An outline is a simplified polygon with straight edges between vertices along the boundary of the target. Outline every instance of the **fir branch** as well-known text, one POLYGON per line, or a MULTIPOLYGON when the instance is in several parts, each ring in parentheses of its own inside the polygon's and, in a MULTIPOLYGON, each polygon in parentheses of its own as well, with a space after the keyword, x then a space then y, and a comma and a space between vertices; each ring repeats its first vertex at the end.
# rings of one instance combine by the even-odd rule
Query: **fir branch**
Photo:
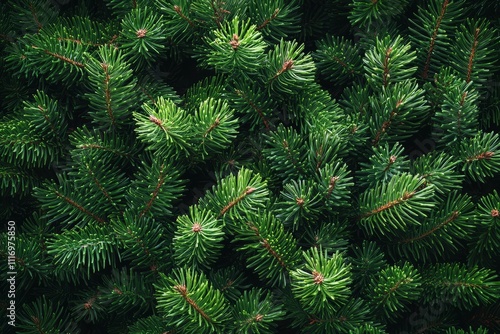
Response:
POLYGON ((34 186, 39 186, 41 179, 34 174, 31 170, 18 166, 12 164, 2 163, 0 166, 0 194, 5 195, 17 196, 22 197, 27 195, 31 193, 34 186))
POLYGON ((419 64, 419 76, 426 81, 434 73, 438 72, 441 65, 439 65, 447 60, 447 49, 452 45, 453 32, 465 13, 465 4, 463 0, 433 0, 424 8, 420 7, 416 15, 415 19, 410 19, 411 24, 409 28, 412 34, 410 36, 415 45, 418 46, 417 53, 417 57, 419 64))
POLYGON ((284 127, 281 123, 276 131, 264 135, 266 140, 267 147, 265 147, 263 151, 264 155, 269 162, 270 168, 278 173, 282 179, 286 180, 297 179, 302 175, 305 174, 305 153, 305 147, 303 138, 292 128, 284 127))
POLYGON ((191 206, 188 215, 179 216, 176 221, 177 227, 173 241, 174 243, 174 257, 176 261, 180 266, 187 265, 197 267, 201 269, 205 268, 209 268, 219 255, 222 247, 222 242, 224 234, 221 226, 211 212, 206 210, 201 210, 197 207, 191 206))
POLYGON ((424 285, 427 291, 424 295, 424 300, 428 301, 434 299, 445 300, 460 309, 471 309, 476 306, 481 302, 491 302, 497 299, 500 292, 500 283, 497 275, 493 270, 485 268, 479 268, 476 266, 469 268, 459 264, 448 264, 437 264, 427 269, 424 274, 424 285))
POLYGON ((56 197, 60 198, 71 206, 75 208, 85 214, 89 216, 98 222, 102 224, 106 223, 107 222, 104 218, 100 217, 96 214, 93 213, 72 199, 57 191, 53 192, 55 193, 56 197))
MULTIPOLYGON (((80 68, 85 68, 85 65, 82 63, 69 58, 63 55, 49 51, 50 50, 43 50, 44 53, 57 59, 72 65, 76 66, 80 68)), ((35 49, 39 49, 35 46, 31 46, 35 49)))
POLYGON ((128 190, 126 196, 130 204, 130 208, 135 211, 138 217, 155 217, 157 218, 170 216, 174 201, 184 190, 184 181, 180 180, 180 173, 174 166, 163 159, 154 159, 150 156, 145 156, 142 164, 136 173, 134 178, 131 182, 131 186, 128 190))
POLYGON ((161 273, 161 280, 155 286, 158 303, 157 307, 159 311, 165 315, 169 323, 178 327, 188 326, 191 323, 199 333, 208 333, 216 331, 222 331, 224 325, 227 308, 226 302, 223 297, 220 291, 214 289, 204 274, 192 269, 180 268, 174 270, 168 277, 161 273))
POLYGON ((375 146, 381 143, 385 137, 390 135, 393 141, 405 139, 411 136, 411 134, 416 132, 415 126, 419 126, 428 116, 428 106, 425 98, 423 89, 419 88, 417 83, 411 79, 406 79, 382 89, 379 96, 373 96, 369 98, 371 109, 371 115, 366 115, 372 136, 372 145, 375 146))
POLYGON ((275 205, 276 215, 285 225, 291 225, 293 230, 297 230, 300 226, 306 222, 312 222, 316 221, 321 211, 322 204, 320 198, 320 194, 317 193, 316 186, 314 183, 300 180, 299 182, 293 180, 285 184, 278 200, 275 205))
POLYGON ((149 8, 146 6, 142 8, 135 8, 126 15, 121 22, 122 30, 118 40, 125 55, 135 67, 140 69, 152 63, 155 59, 165 47, 164 42, 166 38, 164 25, 162 19, 156 12, 150 13, 149 8))
POLYGON ((86 96, 89 100, 93 122, 101 124, 101 126, 113 128, 126 125, 130 123, 132 114, 129 110, 138 104, 135 88, 137 80, 133 75, 129 65, 124 61, 122 52, 112 47, 104 46, 99 48, 97 56, 87 55, 88 63, 87 70, 89 74, 89 91, 86 96))
POLYGON ((111 135, 105 131, 100 131, 96 129, 90 129, 86 126, 82 126, 73 131, 69 137, 70 141, 74 148, 71 152, 72 156, 76 159, 83 155, 94 156, 98 156, 105 161, 113 161, 117 160, 122 161, 131 161, 136 153, 137 149, 133 143, 119 135, 111 135))
POLYGON ((490 126, 495 123, 498 98, 495 88, 498 27, 484 0, 470 6, 463 0, 429 0, 415 7, 409 0, 353 0, 340 2, 291 0, 108 0, 105 4, 90 0, 56 6, 49 0, 12 0, 0 7, 0 48, 4 55, 0 98, 0 214, 8 223, 8 231, 0 234, 0 254, 5 272, 10 264, 17 270, 16 326, 21 331, 76 333, 104 328, 112 333, 271 333, 284 332, 376 334, 431 331, 484 332, 479 323, 493 319, 500 290, 496 269, 500 247, 500 199, 497 191, 488 192, 500 172, 500 140, 490 126), (330 22, 352 23, 340 38, 330 22), (437 307, 442 311, 430 320, 428 310, 437 307), (462 21, 473 8, 478 16, 462 21), (456 309, 466 320, 456 322, 456 309), (36 295, 53 295, 50 302, 36 295), (478 326, 466 328, 467 318, 478 326), (11 254, 14 232, 16 255, 11 254), (479 124, 491 130, 478 132, 479 124))
POLYGON ((372 210, 368 212, 365 212, 361 217, 361 219, 370 217, 371 216, 379 213, 385 210, 388 210, 392 208, 405 202, 411 198, 416 194, 416 190, 411 192, 405 192, 402 197, 384 204, 379 207, 372 210))
POLYGON ((229 266, 216 270, 211 270, 209 274, 209 279, 217 290, 221 291, 224 295, 230 302, 234 302, 238 300, 241 296, 243 291, 250 287, 247 278, 240 269, 233 266, 229 266))
POLYGON ((480 29, 476 28, 474 35, 474 39, 471 47, 467 70, 466 82, 470 82, 471 80, 471 74, 472 72, 474 59, 476 55, 476 50, 478 46, 478 37, 480 29))
POLYGON ((240 97, 244 99, 244 101, 250 105, 253 110, 255 110, 262 121, 264 125, 266 130, 269 130, 270 128, 269 122, 264 115, 262 109, 257 106, 254 101, 251 100, 249 96, 247 96, 247 94, 241 90, 235 88, 234 92, 240 97))
POLYGON ((474 206, 469 196, 463 195, 459 195, 457 191, 454 191, 449 194, 444 202, 440 205, 439 209, 432 212, 430 216, 422 222, 421 226, 411 228, 407 231, 403 232, 398 238, 397 243, 390 247, 390 254, 395 257, 402 253, 409 257, 426 263, 450 256, 462 249, 465 241, 470 240, 471 236, 474 232, 474 206))
POLYGON ((286 264, 283 260, 281 256, 275 251, 269 243, 267 239, 264 238, 260 235, 259 230, 252 222, 248 221, 247 224, 249 227, 255 234, 260 243, 265 249, 268 253, 278 261, 279 265, 285 269, 288 269, 286 264))
MULTIPOLYGON (((213 212, 217 212, 217 219, 224 218, 224 221, 229 221, 241 218, 243 212, 248 209, 256 209, 264 207, 264 202, 266 199, 268 192, 266 185, 259 174, 253 173, 250 169, 242 168, 237 175, 230 175, 223 179, 208 192, 200 201, 200 207, 205 208, 213 212)), ((228 226, 231 230, 236 227, 232 224, 228 226)))
POLYGON ((112 220, 111 225, 116 236, 120 242, 123 250, 121 254, 124 260, 129 260, 136 266, 149 269, 149 273, 156 274, 171 265, 171 260, 169 259, 170 253, 164 250, 168 248, 166 245, 167 240, 165 228, 152 219, 147 217, 138 218, 132 211, 125 211, 122 217, 112 220))
POLYGON ((225 206, 222 209, 219 213, 217 217, 218 219, 225 215, 229 210, 243 200, 246 196, 251 194, 252 193, 258 189, 250 187, 246 187, 246 189, 237 197, 230 202, 225 206))
POLYGON ((21 0, 23 1, 9 2, 6 10, 11 11, 14 25, 17 31, 24 33, 31 33, 32 32, 38 34, 43 32, 45 28, 56 20, 59 13, 59 6, 48 0, 21 0))
POLYGON ((489 22, 484 19, 469 19, 465 23, 461 25, 457 31, 457 38, 456 42, 453 46, 453 51, 450 60, 450 64, 460 75, 467 83, 472 82, 473 86, 480 94, 484 99, 485 93, 483 86, 488 80, 491 80, 493 73, 491 70, 495 63, 494 50, 499 46, 497 37, 498 31, 493 27, 491 27, 489 22))
POLYGON ((474 180, 485 182, 485 178, 493 176, 495 172, 500 171, 500 152, 499 154, 500 144, 498 134, 492 132, 490 133, 485 133, 479 132, 472 138, 468 138, 461 143, 460 152, 460 157, 463 162, 462 170, 467 172, 467 175, 474 180))
POLYGON ((500 220, 500 197, 495 189, 492 193, 482 197, 478 204, 476 219, 476 227, 469 245, 473 251, 470 254, 469 261, 482 261, 495 258, 499 253, 497 246, 500 245, 500 230, 498 227, 498 223, 500 220))
POLYGON ((457 211, 453 211, 447 218, 429 230, 416 236, 406 239, 401 240, 400 243, 412 243, 420 240, 427 237, 446 226, 447 225, 452 223, 457 220, 459 216, 459 212, 457 211))
POLYGON ((203 310, 200 306, 198 306, 194 300, 190 298, 187 289, 185 285, 177 285, 172 288, 175 290, 179 293, 186 302, 208 322, 212 322, 212 320, 203 310))
POLYGON ((174 5, 173 8, 176 13, 192 27, 194 27, 195 26, 193 22, 183 14, 181 7, 177 5, 174 5))
POLYGON ((38 19, 36 11, 32 2, 29 2, 29 9, 37 26, 38 31, 39 33, 43 26, 38 19))
POLYGON ((16 316, 16 328, 22 331, 43 333, 56 332, 73 332, 78 330, 76 324, 69 319, 63 317, 63 313, 68 312, 60 302, 53 299, 49 299, 45 296, 41 296, 28 303, 24 304, 24 306, 16 316))
POLYGON ((243 251, 247 254, 246 261, 248 266, 256 271, 261 278, 266 280, 271 284, 277 284, 283 287, 287 285, 289 271, 295 268, 299 261, 300 255, 296 241, 289 233, 285 231, 282 224, 270 213, 264 213, 247 211, 244 218, 246 223, 235 229, 235 241, 241 241, 244 243, 238 250, 243 251))
POLYGON ((408 224, 413 225, 420 225, 421 223, 417 217, 423 216, 433 208, 435 204, 433 199, 434 190, 432 186, 422 187, 423 183, 423 179, 404 173, 393 177, 388 183, 381 183, 375 187, 364 192, 360 197, 360 211, 359 222, 370 235, 375 233, 383 235, 387 233, 394 233, 405 229, 408 224), (390 193, 385 189, 391 189, 390 193))
POLYGON ((267 81, 267 85, 270 91, 274 91, 281 94, 290 94, 293 89, 299 89, 313 82, 313 75, 315 67, 311 56, 303 54, 304 46, 297 43, 281 40, 279 44, 274 47, 268 54, 267 61, 269 65, 266 67, 267 81))
POLYGON ((380 182, 387 182, 395 175, 409 171, 409 162, 403 154, 404 148, 401 144, 397 143, 392 147, 387 143, 381 147, 373 147, 373 155, 369 158, 369 162, 361 162, 360 165, 362 167, 358 174, 360 179, 360 185, 374 186, 380 182))
POLYGON ((375 40, 375 44, 371 49, 367 51, 363 59, 365 72, 365 77, 370 84, 374 87, 382 87, 386 88, 390 84, 403 81, 409 79, 418 68, 410 65, 416 58, 416 51, 410 51, 410 43, 404 44, 400 35, 393 39, 389 36, 379 39, 378 36, 375 40))
POLYGON ((375 297, 371 302, 382 315, 386 318, 396 318, 401 312, 407 308, 410 302, 419 299, 423 291, 421 279, 421 274, 410 264, 406 263, 401 266, 391 266, 380 271, 376 278, 371 282, 371 288, 375 297))
POLYGON ((293 327, 306 329, 308 333, 315 334, 319 334, 333 332, 343 332, 352 331, 366 323, 369 311, 366 301, 359 298, 352 298, 337 311, 324 314, 312 314, 306 311, 301 308, 300 311, 295 311, 290 317, 293 327))
POLYGON ((265 56, 264 51, 267 46, 260 32, 256 30, 255 25, 252 25, 249 20, 242 20, 237 15, 235 18, 223 24, 216 30, 210 33, 204 38, 205 44, 197 49, 201 65, 214 68, 218 71, 239 77, 250 77, 260 69, 265 56))
POLYGON ((427 49, 427 54, 423 70, 421 75, 423 79, 427 79, 431 60, 431 58, 434 52, 434 49, 439 30, 442 20, 446 13, 447 8, 449 4, 449 0, 444 0, 441 6, 440 12, 435 22, 435 25, 433 29, 432 34, 429 45, 427 49))
POLYGON ((99 297, 103 304, 108 305, 108 311, 111 313, 120 313, 125 309, 136 317, 149 311, 151 306, 153 286, 139 273, 135 272, 131 269, 123 267, 121 270, 113 269, 112 273, 103 277, 103 284, 98 288, 101 293, 99 297))
POLYGON ((108 70, 108 64, 104 63, 100 63, 101 67, 105 75, 104 78, 104 87, 103 87, 105 95, 105 108, 108 115, 111 121, 111 125, 114 126, 116 125, 116 122, 111 105, 111 99, 110 86, 109 88, 110 82, 110 76, 108 70))
POLYGON ((66 231, 51 238, 47 243, 47 251, 49 255, 53 256, 57 274, 66 270, 74 273, 81 269, 86 269, 86 278, 90 277, 90 272, 94 273, 104 268, 108 265, 113 266, 116 262, 116 258, 120 256, 117 252, 117 243, 114 235, 110 231, 109 227, 96 227, 88 224, 85 228, 76 228, 70 231, 66 231))
POLYGON ((199 148, 202 152, 202 158, 221 152, 225 148, 230 145, 232 139, 236 137, 238 127, 237 120, 234 116, 233 111, 225 101, 221 100, 216 100, 209 98, 201 103, 195 113, 193 120, 194 125, 193 130, 196 134, 193 139, 199 142, 199 148))
POLYGON ((81 227, 91 222, 96 222, 103 225, 108 223, 108 217, 102 215, 103 211, 102 203, 94 202, 92 197, 80 189, 75 189, 73 184, 68 181, 68 176, 59 173, 59 185, 53 183, 46 183, 40 187, 34 189, 34 194, 40 201, 43 207, 47 208, 46 217, 51 217, 51 221, 61 221, 67 223, 78 223, 81 227))
POLYGON ((275 10, 270 17, 266 19, 255 29, 260 30, 261 30, 265 28, 268 24, 276 18, 280 12, 280 8, 276 8, 275 10))
POLYGON ((257 30, 261 32, 266 39, 274 42, 278 42, 282 39, 291 39, 293 35, 297 35, 300 31, 301 8, 297 1, 288 1, 278 0, 266 1, 250 0, 247 6, 245 14, 256 24, 257 30))
POLYGON ((304 261, 303 266, 293 270, 290 274, 292 282, 292 292, 300 302, 305 310, 313 314, 331 314, 336 312, 345 304, 350 293, 349 285, 351 281, 350 272, 350 266, 345 264, 340 253, 336 253, 330 256, 324 250, 316 248, 313 248, 303 253, 304 261))
POLYGON ((234 325, 232 327, 235 331, 244 332, 253 332, 272 333, 274 329, 279 325, 275 322, 282 320, 285 313, 282 306, 273 302, 271 294, 264 290, 255 288, 249 291, 245 290, 240 298, 236 302, 232 312, 234 319, 234 325))
POLYGON ((165 164, 161 164, 159 168, 158 180, 149 200, 144 206, 142 210, 139 214, 139 218, 151 210, 151 208, 161 189, 165 181, 165 176, 166 176, 165 172, 166 166, 165 164))
POLYGON ((133 112, 133 116, 136 124, 135 130, 138 134, 139 139, 147 143, 150 150, 155 150, 159 153, 168 156, 172 154, 178 155, 183 153, 187 155, 191 151, 191 147, 192 121, 192 115, 187 114, 184 110, 176 106, 171 100, 167 100, 160 96, 155 106, 151 106, 145 103, 141 106, 145 113, 133 112))
POLYGON ((349 4, 351 8, 348 18, 353 26, 361 27, 369 30, 375 23, 382 22, 386 23, 391 18, 402 12, 408 1, 406 0, 400 0, 394 1, 389 5, 386 1, 372 0, 354 0, 349 4))

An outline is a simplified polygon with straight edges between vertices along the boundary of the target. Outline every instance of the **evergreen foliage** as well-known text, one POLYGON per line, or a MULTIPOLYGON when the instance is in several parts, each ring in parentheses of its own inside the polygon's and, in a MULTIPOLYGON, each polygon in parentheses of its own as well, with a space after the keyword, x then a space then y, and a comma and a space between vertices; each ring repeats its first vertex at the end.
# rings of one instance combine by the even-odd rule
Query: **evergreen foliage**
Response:
MULTIPOLYGON (((0 325, 1 333, 350 333, 413 333, 500 333, 500 145, 499 38, 498 3, 485 0, 427 0, 416 3, 406 0, 139 0, 74 1, 10 0, 0 5, 0 215, 6 228, 0 232, 0 270, 16 277, 15 298, 2 294, 0 303, 5 310, 15 300, 15 328, 4 321, 0 325)), ((8 280, 2 279, 2 292, 12 288, 8 280)))

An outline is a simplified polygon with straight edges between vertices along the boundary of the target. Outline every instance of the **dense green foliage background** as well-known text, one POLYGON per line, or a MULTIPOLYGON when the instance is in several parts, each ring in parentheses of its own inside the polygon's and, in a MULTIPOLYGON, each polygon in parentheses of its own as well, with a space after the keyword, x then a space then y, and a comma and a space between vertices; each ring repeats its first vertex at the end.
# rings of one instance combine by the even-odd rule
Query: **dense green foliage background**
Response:
MULTIPOLYGON (((414 2, 407 0, 105 0, 10 0, 0 5, 0 188, 2 221, 16 221, 16 333, 500 333, 500 196, 497 191, 500 180, 499 10, 497 1, 429 0, 414 2)), ((7 229, 0 236, 1 271, 8 273, 7 229)), ((11 300, 2 292, 0 303, 5 310, 11 300)), ((2 334, 14 330, 2 321, 2 334)), ((2 280, 2 291, 8 291, 7 280, 2 280)))

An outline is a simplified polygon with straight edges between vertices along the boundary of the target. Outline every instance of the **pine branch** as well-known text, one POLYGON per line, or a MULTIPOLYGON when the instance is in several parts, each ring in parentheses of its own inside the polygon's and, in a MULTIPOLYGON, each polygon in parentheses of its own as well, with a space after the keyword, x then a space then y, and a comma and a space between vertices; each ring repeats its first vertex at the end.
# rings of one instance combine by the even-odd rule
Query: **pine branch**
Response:
POLYGON ((464 79, 468 83, 472 82, 475 89, 479 91, 481 95, 484 95, 483 86, 491 77, 493 73, 492 69, 496 62, 494 55, 494 51, 498 46, 498 30, 490 26, 489 22, 484 19, 480 19, 476 20, 468 19, 465 24, 461 24, 457 31, 456 41, 452 48, 450 65, 460 74, 460 78, 464 79))
POLYGON ((112 47, 103 46, 99 48, 96 56, 87 54, 87 69, 89 76, 89 93, 86 94, 91 110, 90 114, 94 122, 107 129, 123 126, 131 123, 131 114, 130 109, 139 103, 135 87, 137 83, 137 79, 132 76, 132 71, 129 65, 124 60, 121 52, 112 47))
POLYGON ((326 79, 332 81, 338 86, 351 81, 361 74, 362 68, 362 59, 360 55, 360 51, 352 41, 347 40, 343 37, 336 37, 328 34, 325 38, 317 42, 316 43, 317 50, 313 53, 313 57, 316 61, 318 70, 326 79))
POLYGON ((453 34, 446 34, 453 31, 465 14, 464 5, 464 0, 431 0, 426 8, 420 7, 416 15, 415 19, 410 19, 411 24, 409 28, 411 33, 410 37, 415 45, 418 47, 417 59, 420 64, 419 75, 425 80, 432 78, 432 75, 438 71, 439 65, 446 57, 446 50, 451 44, 453 34))
POLYGON ((33 302, 29 304, 26 304, 22 311, 17 314, 17 319, 16 326, 19 330, 27 332, 37 332, 41 333, 60 332, 72 332, 77 331, 77 324, 73 322, 67 317, 62 316, 65 312, 64 307, 58 303, 53 303, 53 301, 48 299, 44 296, 38 298, 33 302))
POLYGON ((127 198, 131 211, 136 212, 139 218, 144 217, 169 217, 172 213, 173 203, 184 190, 184 181, 180 179, 180 171, 170 163, 160 158, 156 159, 146 154, 143 158, 143 163, 138 169, 131 182, 131 186, 126 193, 127 198))
POLYGON ((143 8, 136 8, 129 12, 123 19, 121 23, 122 30, 118 42, 123 50, 126 58, 137 68, 141 68, 151 64, 165 47, 164 42, 166 40, 162 17, 155 12, 151 15, 151 10, 146 6, 143 8))
POLYGON ((313 82, 313 75, 315 66, 311 56, 303 54, 304 46, 297 43, 281 40, 279 44, 274 47, 268 54, 267 61, 269 64, 266 69, 267 85, 269 90, 284 95, 290 95, 295 90, 305 86, 313 82))
POLYGON ((72 272, 76 274, 79 269, 85 268, 87 278, 89 278, 91 273, 97 272, 108 266, 115 266, 117 256, 119 260, 119 253, 117 253, 117 242, 114 236, 108 227, 101 227, 87 226, 83 228, 76 228, 70 231, 66 231, 60 234, 56 235, 47 242, 47 251, 49 255, 53 256, 56 275, 64 271, 72 272))
POLYGON ((261 289, 255 288, 249 291, 245 290, 240 298, 236 302, 232 312, 234 323, 229 327, 238 332, 249 332, 270 333, 274 333, 278 324, 275 322, 282 320, 285 313, 282 306, 273 302, 273 299, 270 293, 261 289))
POLYGON ((498 134, 492 132, 490 133, 486 133, 478 132, 473 138, 469 138, 461 143, 459 155, 463 163, 462 168, 471 179, 476 181, 485 182, 485 178, 493 176, 496 172, 500 171, 500 162, 499 141, 498 134))
POLYGON ((265 181, 263 181, 260 175, 252 172, 251 170, 242 168, 239 172, 237 176, 231 175, 223 179, 208 192, 200 201, 200 208, 205 208, 217 214, 217 219, 222 218, 227 222, 234 220, 235 222, 227 226, 230 230, 238 227, 236 221, 243 217, 246 210, 256 210, 265 206, 266 199, 268 192, 265 181))
POLYGON ((391 248, 390 253, 394 258, 398 258, 401 254, 405 254, 405 256, 425 263, 446 258, 463 249, 463 245, 464 241, 469 240, 475 229, 474 218, 474 206, 469 196, 460 195, 455 191, 448 194, 446 201, 441 204, 438 210, 432 212, 429 218, 425 219, 420 226, 412 228, 402 233, 397 242, 391 248))
POLYGON ((117 239, 120 243, 120 247, 122 251, 121 255, 124 260, 129 260, 133 264, 142 268, 146 268, 149 272, 156 275, 160 271, 171 266, 169 247, 167 243, 170 239, 166 229, 152 219, 144 217, 138 218, 129 212, 125 212, 122 219, 116 219, 111 222, 112 227, 117 239))
POLYGON ((289 273, 298 263, 300 255, 296 242, 290 233, 285 231, 282 224, 270 213, 262 215, 248 211, 245 218, 245 225, 242 225, 236 232, 236 236, 235 241, 242 241, 245 243, 237 249, 248 254, 246 258, 247 265, 255 270, 264 281, 271 285, 287 286, 288 277, 289 273))
POLYGON ((433 199, 434 191, 432 186, 424 186, 424 179, 404 173, 393 177, 388 183, 382 183, 373 188, 366 190, 360 197, 360 212, 359 223, 366 233, 370 235, 376 234, 380 236, 384 236, 404 230, 409 226, 417 226, 421 224, 419 217, 423 217, 434 208, 435 204, 433 199))
POLYGON ((148 149, 157 151, 161 155, 173 155, 177 156, 182 153, 188 155, 191 149, 190 135, 192 132, 192 116, 188 114, 182 109, 176 106, 172 101, 159 97, 155 106, 151 106, 144 103, 142 107, 145 112, 133 112, 136 125, 135 131, 136 131, 140 140, 148 144, 148 149))
POLYGON ((393 176, 410 171, 409 170, 409 162, 403 154, 404 148, 401 144, 397 143, 391 148, 387 142, 383 147, 373 147, 374 154, 369 158, 369 162, 360 162, 361 169, 357 175, 359 176, 359 184, 364 186, 373 187, 382 182, 389 182, 393 176))
POLYGON ((496 273, 492 269, 474 267, 468 268, 459 264, 448 264, 435 265, 427 269, 423 275, 423 281, 426 292, 423 296, 425 301, 436 299, 443 300, 460 309, 470 309, 482 303, 490 303, 498 299, 500 292, 500 282, 496 273))
POLYGON ((421 297, 423 291, 420 273, 408 262, 401 266, 395 265, 381 270, 377 276, 372 280, 371 287, 373 298, 371 302, 383 318, 396 320, 403 310, 407 309, 410 302, 417 300, 421 297))
POLYGON ((328 315, 337 312, 347 301, 350 294, 349 286, 351 281, 350 266, 345 264, 343 259, 340 253, 336 253, 332 256, 328 256, 327 252, 317 248, 313 248, 303 253, 304 264, 293 270, 290 274, 292 282, 292 292, 302 305, 304 309, 312 314, 323 315, 328 315))
POLYGON ((176 223, 177 227, 173 241, 174 245, 174 257, 178 266, 188 265, 191 267, 202 269, 209 269, 216 260, 220 254, 224 233, 214 214, 209 211, 201 210, 195 206, 190 207, 189 215, 178 216, 176 223))
POLYGON ((235 77, 246 77, 251 76, 260 69, 265 56, 264 52, 267 46, 262 37, 260 32, 257 31, 255 25, 251 25, 249 20, 245 21, 241 20, 236 16, 232 21, 222 24, 220 28, 207 35, 204 39, 206 45, 198 49, 198 58, 200 58, 200 65, 215 68, 216 72, 227 73, 235 77))
POLYGON ((390 84, 406 80, 412 77, 417 68, 411 65, 416 58, 416 51, 410 51, 410 44, 403 44, 401 36, 398 35, 395 39, 388 36, 382 39, 376 38, 374 46, 366 52, 363 59, 366 81, 374 87, 386 87, 390 84))
POLYGON ((161 273, 161 280, 155 285, 158 304, 157 308, 167 319, 168 324, 187 330, 197 328, 198 333, 207 333, 221 331, 226 321, 227 311, 227 305, 221 293, 213 288, 203 273, 199 273, 194 268, 188 269, 180 268, 174 270, 168 277, 161 273))

